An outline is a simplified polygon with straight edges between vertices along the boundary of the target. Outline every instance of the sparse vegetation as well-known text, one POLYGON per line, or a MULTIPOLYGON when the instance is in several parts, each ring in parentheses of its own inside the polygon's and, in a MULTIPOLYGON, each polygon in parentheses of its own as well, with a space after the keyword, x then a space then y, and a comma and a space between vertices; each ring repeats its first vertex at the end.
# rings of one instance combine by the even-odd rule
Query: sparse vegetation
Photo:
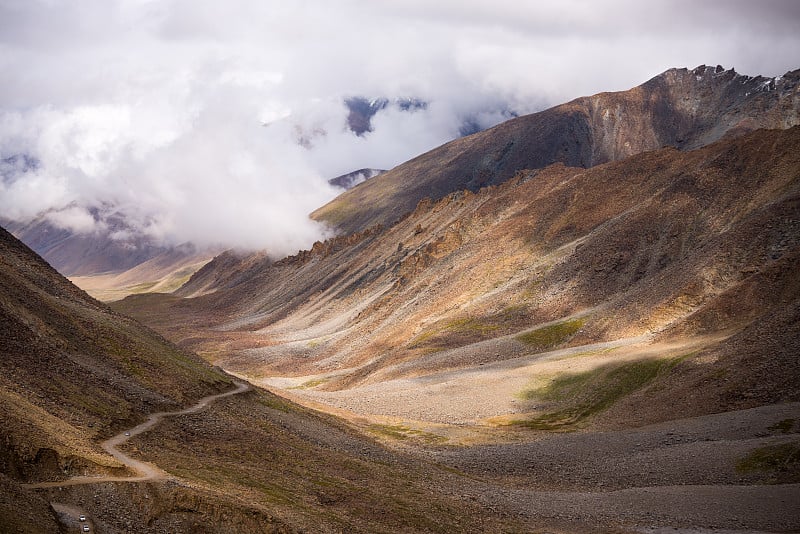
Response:
POLYGON ((463 317, 439 321, 428 328, 411 341, 409 348, 423 348, 427 353, 465 345, 471 343, 492 337, 506 334, 518 324, 525 319, 528 310, 522 306, 509 306, 498 312, 480 317, 463 317))
POLYGON ((794 426, 795 420, 791 418, 788 418, 775 423, 769 427, 768 426, 768 430, 775 431, 779 431, 784 434, 787 434, 791 432, 794 426))
POLYGON ((325 383, 330 380, 327 378, 320 378, 316 379, 311 379, 299 385, 287 389, 310 389, 325 383))
POLYGON ((606 366, 581 373, 558 376, 546 385, 521 392, 518 396, 525 400, 537 400, 551 403, 556 409, 530 419, 513 421, 513 424, 539 430, 562 430, 571 428, 595 414, 607 409, 620 399, 642 388, 650 383, 657 377, 668 372, 685 357, 680 358, 643 360, 618 365, 606 366))
POLYGON ((737 472, 744 473, 763 472, 769 477, 763 481, 769 483, 800 483, 800 443, 793 442, 761 447, 753 450, 746 456, 738 461, 736 466, 737 472))
POLYGON ((515 338, 537 350, 545 350, 554 348, 566 342, 581 329, 586 321, 582 318, 578 318, 561 322, 543 327, 519 335, 515 338))
POLYGON ((369 432, 377 436, 399 440, 406 440, 410 438, 416 440, 431 444, 436 443, 442 443, 447 441, 446 437, 401 425, 370 424, 367 428, 369 432))

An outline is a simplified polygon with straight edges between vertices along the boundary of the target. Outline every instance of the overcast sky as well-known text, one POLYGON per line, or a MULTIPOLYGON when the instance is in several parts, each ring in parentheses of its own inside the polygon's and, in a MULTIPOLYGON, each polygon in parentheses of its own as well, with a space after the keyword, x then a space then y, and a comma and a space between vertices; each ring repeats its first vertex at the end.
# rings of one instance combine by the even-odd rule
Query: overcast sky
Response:
POLYGON ((499 109, 533 112, 582 95, 630 88, 669 68, 720 64, 744 74, 774 76, 800 67, 800 2, 792 0, 703 1, 337 0, 0 0, 0 159, 23 153, 38 159, 39 167, 25 171, 7 162, 0 167, 0 215, 22 220, 46 212, 52 221, 77 231, 103 231, 102 217, 121 213, 135 230, 172 243, 186 241, 266 248, 278 254, 291 253, 325 235, 306 215, 336 195, 326 179, 363 167, 388 168, 457 136, 462 117, 475 111, 486 125, 500 120, 499 109), (389 108, 374 118, 374 132, 358 138, 344 128, 346 113, 341 98, 352 95, 420 98, 430 103, 426 110, 410 114, 389 108), (295 143, 299 134, 313 138, 309 149, 295 143), (99 223, 86 209, 101 208, 99 223))

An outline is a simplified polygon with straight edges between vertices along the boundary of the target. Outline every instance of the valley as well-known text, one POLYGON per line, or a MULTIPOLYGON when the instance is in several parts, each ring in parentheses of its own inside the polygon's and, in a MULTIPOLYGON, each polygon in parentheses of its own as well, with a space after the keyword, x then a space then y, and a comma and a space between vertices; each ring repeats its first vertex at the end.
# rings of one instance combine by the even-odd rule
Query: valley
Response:
POLYGON ((742 76, 730 69, 703 67, 670 70, 632 90, 583 98, 448 143, 351 188, 311 215, 337 229, 339 234, 285 258, 267 252, 166 250, 125 270, 65 278, 10 233, 0 229, 0 416, 0 531, 72 532, 87 515, 95 532, 574 532, 669 533, 791 532, 800 530, 800 108, 799 70, 775 79, 742 76))
POLYGON ((452 490, 535 529, 653 531, 658 529, 790 531, 798 527, 800 393, 797 285, 800 128, 761 130, 692 151, 663 149, 587 169, 554 166, 520 173, 512 181, 475 192, 456 192, 437 202, 424 200, 397 224, 333 239, 280 262, 257 256, 220 256, 205 266, 174 295, 133 295, 114 304, 115 309, 139 318, 175 342, 236 375, 304 406, 336 416, 394 451, 465 475, 452 490))

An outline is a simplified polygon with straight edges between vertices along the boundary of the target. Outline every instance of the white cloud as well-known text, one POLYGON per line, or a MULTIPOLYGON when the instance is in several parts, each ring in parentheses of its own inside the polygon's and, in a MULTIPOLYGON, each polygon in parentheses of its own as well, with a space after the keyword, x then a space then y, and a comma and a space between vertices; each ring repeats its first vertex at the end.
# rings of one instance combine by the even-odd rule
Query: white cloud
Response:
POLYGON ((5 165, 0 186, 0 215, 23 219, 51 209, 51 219, 76 230, 89 227, 90 208, 103 207, 98 216, 122 215, 131 229, 165 240, 270 248, 277 253, 290 253, 325 235, 323 230, 305 216, 335 194, 325 180, 361 167, 388 168, 457 135, 462 117, 472 114, 485 126, 501 120, 504 105, 528 113, 584 94, 629 88, 670 67, 720 63, 748 74, 776 75, 800 66, 799 3, 787 0, 690 2, 686 0, 649 2, 573 0, 555 3, 497 0, 277 1, 143 0, 4 0, 0 12, 0 159, 24 153, 40 160, 35 170, 5 165), (426 110, 406 114, 391 106, 374 117, 374 131, 360 138, 345 130, 344 96, 418 97, 431 103, 426 110), (296 145, 298 135, 309 138, 311 150, 296 145))
POLYGON ((45 215, 45 219, 55 224, 56 226, 70 230, 75 233, 80 234, 86 234, 105 229, 103 224, 96 221, 92 215, 84 208, 76 206, 70 206, 66 208, 58 211, 50 211, 45 215))

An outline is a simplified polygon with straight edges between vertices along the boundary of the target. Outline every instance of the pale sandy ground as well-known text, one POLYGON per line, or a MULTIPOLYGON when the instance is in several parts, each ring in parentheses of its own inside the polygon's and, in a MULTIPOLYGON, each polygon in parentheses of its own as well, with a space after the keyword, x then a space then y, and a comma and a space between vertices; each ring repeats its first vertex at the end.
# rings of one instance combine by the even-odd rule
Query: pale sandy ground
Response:
MULTIPOLYGON (((523 356, 503 361, 386 380, 341 391, 320 391, 302 384, 325 379, 325 375, 286 378, 274 377, 256 381, 272 390, 312 407, 346 417, 364 428, 388 426, 422 431, 392 444, 467 475, 474 482, 453 490, 496 510, 536 524, 555 525, 562 532, 638 532, 650 534, 709 533, 800 532, 800 484, 766 485, 768 475, 737 472, 736 463, 755 448, 800 441, 800 433, 782 434, 773 425, 788 418, 800 422, 800 403, 783 404, 674 421, 614 432, 581 431, 556 434, 500 430, 496 424, 536 410, 534 402, 522 400, 518 394, 560 372, 579 372, 611 362, 627 361, 649 357, 676 357, 697 348, 688 344, 651 344, 644 337, 620 341, 523 356), (421 435, 440 437, 432 442, 413 438, 421 435)), ((505 347, 486 344, 476 349, 483 352, 505 347)), ((385 374, 403 373, 402 364, 385 374)), ((453 362, 464 363, 465 359, 452 356, 453 362)))
MULTIPOLYGON (((314 375, 298 377, 268 377, 253 382, 296 400, 318 408, 327 406, 338 413, 344 411, 370 418, 388 417, 423 423, 463 426, 482 426, 488 423, 535 410, 535 404, 521 399, 519 393, 544 382, 559 373, 577 373, 612 362, 619 362, 645 358, 676 356, 692 349, 689 345, 648 344, 644 336, 518 357, 496 362, 480 363, 475 366, 429 373, 424 375, 392 379, 339 391, 321 391, 315 388, 304 388, 302 384, 324 381, 327 375, 314 375)), ((506 341, 491 341, 468 347, 467 351, 479 351, 493 356, 496 350, 506 350, 506 341)), ((404 374, 404 363, 383 370, 381 375, 404 374)), ((462 349, 458 364, 467 361, 480 361, 480 355, 466 355, 462 349)), ((425 369, 425 361, 416 361, 412 364, 417 373, 425 369)), ((436 356, 439 363, 450 357, 446 354, 436 356)))

